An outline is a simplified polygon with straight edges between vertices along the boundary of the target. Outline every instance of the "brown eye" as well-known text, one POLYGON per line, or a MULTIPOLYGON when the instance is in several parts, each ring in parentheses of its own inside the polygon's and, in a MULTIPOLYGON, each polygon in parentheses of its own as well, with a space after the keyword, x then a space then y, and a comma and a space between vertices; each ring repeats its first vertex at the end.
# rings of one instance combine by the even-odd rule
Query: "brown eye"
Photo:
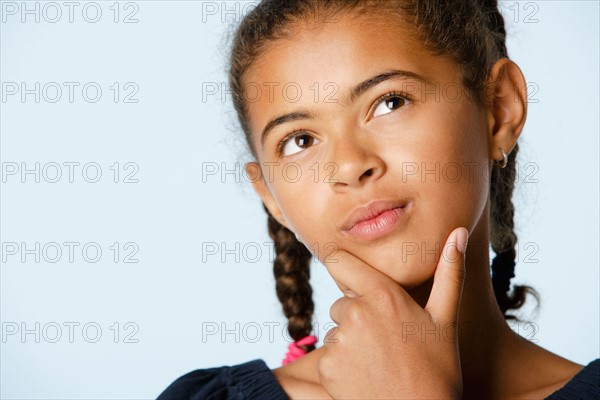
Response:
POLYGON ((310 146, 314 140, 314 138, 310 136, 305 134, 305 135, 296 136, 294 139, 295 139, 296 144, 300 147, 304 148, 310 146))
POLYGON ((396 94, 388 94, 379 100, 379 103, 376 108, 374 112, 373 117, 377 117, 378 116, 387 114, 405 105, 407 101, 405 98, 396 94))
POLYGON ((283 146, 282 155, 287 156, 297 153, 319 142, 312 136, 308 134, 299 134, 286 140, 283 146))

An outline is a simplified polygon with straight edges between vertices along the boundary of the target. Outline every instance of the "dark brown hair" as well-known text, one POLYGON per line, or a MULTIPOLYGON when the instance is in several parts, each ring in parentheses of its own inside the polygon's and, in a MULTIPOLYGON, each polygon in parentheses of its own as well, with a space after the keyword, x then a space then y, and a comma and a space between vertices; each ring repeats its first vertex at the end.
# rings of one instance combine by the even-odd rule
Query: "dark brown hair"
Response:
MULTIPOLYGON (((243 79, 245 74, 260 53, 270 42, 289 35, 293 32, 291 24, 310 20, 319 21, 343 11, 373 13, 391 11, 410 23, 414 28, 415 37, 423 42, 426 48, 436 55, 449 56, 457 63, 464 85, 477 101, 487 102, 487 78, 492 65, 499 59, 508 56, 505 43, 506 35, 503 18, 498 8, 497 0, 264 0, 245 16, 235 33, 230 58, 229 82, 237 115, 251 152, 256 157, 252 144, 248 121, 247 106, 244 101, 243 79)), ((492 282, 497 301, 506 319, 519 319, 512 315, 507 315, 506 311, 519 308, 524 304, 527 292, 532 293, 539 303, 539 294, 529 286, 514 285, 513 295, 509 296, 510 279, 514 276, 517 237, 514 231, 514 208, 512 199, 516 170, 515 162, 519 147, 517 143, 509 156, 507 168, 493 168, 490 184, 491 218, 491 245, 496 255, 492 263, 492 282)), ((305 246, 297 240, 294 234, 275 219, 265 207, 268 217, 268 231, 275 244, 276 255, 274 266, 277 294, 289 323, 288 331, 295 341, 311 333, 314 307, 311 287, 309 283, 311 254, 305 246)))

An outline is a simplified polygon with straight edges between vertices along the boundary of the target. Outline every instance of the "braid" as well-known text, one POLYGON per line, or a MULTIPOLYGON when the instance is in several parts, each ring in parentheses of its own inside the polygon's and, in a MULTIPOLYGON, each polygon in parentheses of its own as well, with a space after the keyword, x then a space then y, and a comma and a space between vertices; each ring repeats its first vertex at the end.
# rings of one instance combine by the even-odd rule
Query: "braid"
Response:
MULTIPOLYGON (((314 309, 314 304, 312 298, 312 289, 309 282, 310 274, 310 262, 312 255, 304 245, 296 239, 296 235, 279 223, 269 212, 263 203, 264 208, 268 215, 268 227, 269 235, 273 240, 276 253, 274 264, 274 275, 276 282, 276 290, 278 298, 282 305, 284 313, 288 320, 288 332, 293 340, 297 341, 311 333, 312 329, 312 317, 314 309)), ((316 346, 302 346, 308 352, 313 350, 316 346)))
POLYGON ((512 315, 506 315, 507 310, 520 308, 525 302, 527 293, 531 293, 539 304, 540 300, 538 292, 530 286, 524 285, 515 285, 513 295, 509 297, 510 280, 515 276, 514 271, 515 265, 517 236, 514 231, 514 206, 512 200, 516 170, 515 162, 519 147, 517 143, 508 157, 508 164, 504 169, 492 168, 492 174, 490 191, 491 203, 491 247, 496 254, 492 263, 492 282, 495 295, 500 308, 506 319, 519 319, 512 315))

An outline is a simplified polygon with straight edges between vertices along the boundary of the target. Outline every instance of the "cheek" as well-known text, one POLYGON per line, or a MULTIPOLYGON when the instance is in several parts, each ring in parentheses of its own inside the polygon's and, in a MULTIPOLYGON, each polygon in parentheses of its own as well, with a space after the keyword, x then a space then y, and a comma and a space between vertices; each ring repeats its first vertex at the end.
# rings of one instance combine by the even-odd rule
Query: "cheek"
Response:
POLYGON ((274 170, 275 180, 271 187, 272 192, 275 196, 282 211, 292 230, 300 237, 307 247, 329 240, 326 230, 328 222, 325 218, 330 213, 329 209, 332 205, 327 202, 328 197, 326 184, 315 182, 311 168, 300 168, 297 163, 293 168, 289 167, 274 170))
POLYGON ((472 228, 481 215, 489 194, 489 175, 487 129, 484 115, 474 105, 467 103, 448 105, 445 113, 440 110, 437 119, 431 119, 428 127, 423 130, 426 138, 415 147, 414 161, 419 163, 417 171, 412 177, 421 202, 426 210, 433 215, 450 230, 460 225, 472 228))

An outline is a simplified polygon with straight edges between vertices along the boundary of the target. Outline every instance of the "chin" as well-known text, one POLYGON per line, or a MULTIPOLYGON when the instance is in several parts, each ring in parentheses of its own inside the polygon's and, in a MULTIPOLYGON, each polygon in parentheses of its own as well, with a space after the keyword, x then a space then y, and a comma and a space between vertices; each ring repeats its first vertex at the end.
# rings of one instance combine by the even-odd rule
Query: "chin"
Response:
POLYGON ((390 277, 404 289, 408 291, 418 287, 430 281, 434 274, 433 270, 430 271, 428 266, 426 270, 424 265, 424 269, 420 269, 416 271, 407 269, 405 273, 402 274, 398 273, 390 277))
POLYGON ((397 251, 389 254, 380 251, 376 254, 371 254, 360 257, 367 263, 392 279, 406 290, 410 290, 422 285, 429 281, 434 276, 436 265, 436 261, 433 254, 426 255, 426 257, 421 257, 420 253, 411 256, 397 251))

